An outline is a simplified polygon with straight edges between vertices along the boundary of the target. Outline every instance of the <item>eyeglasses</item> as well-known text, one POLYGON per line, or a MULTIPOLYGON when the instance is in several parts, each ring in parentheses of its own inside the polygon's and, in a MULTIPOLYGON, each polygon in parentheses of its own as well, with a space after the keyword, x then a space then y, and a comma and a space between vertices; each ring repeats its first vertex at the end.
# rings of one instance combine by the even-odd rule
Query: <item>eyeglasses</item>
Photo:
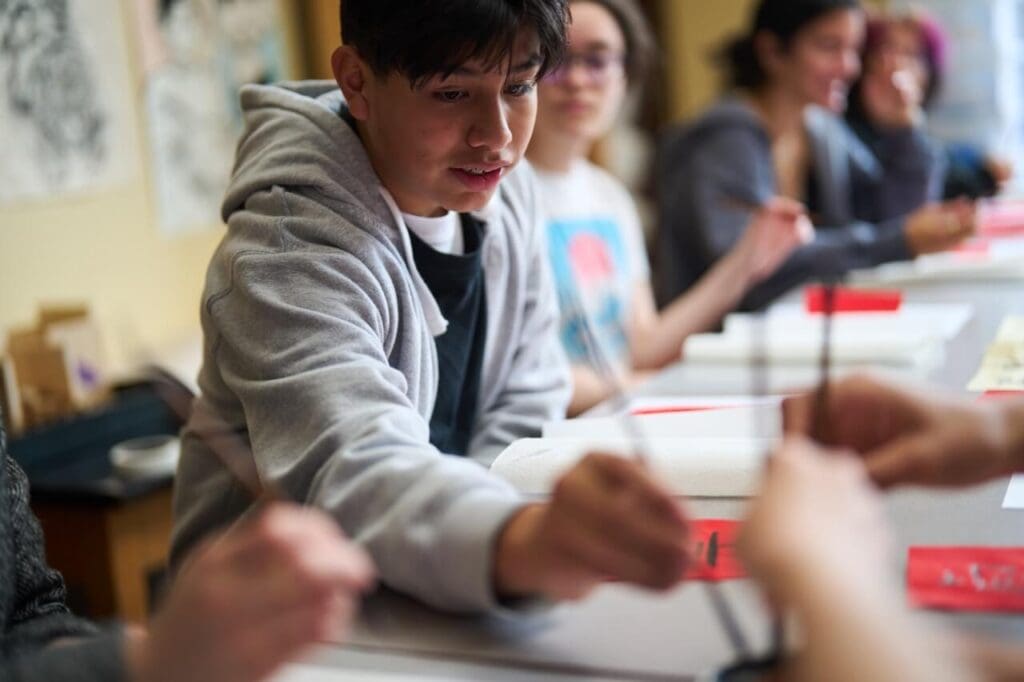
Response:
POLYGON ((588 52, 586 53, 566 54, 561 63, 545 75, 544 82, 555 84, 563 83, 569 79, 574 66, 578 65, 582 66, 588 85, 604 85, 614 78, 622 75, 624 70, 625 56, 621 54, 608 52, 588 52))

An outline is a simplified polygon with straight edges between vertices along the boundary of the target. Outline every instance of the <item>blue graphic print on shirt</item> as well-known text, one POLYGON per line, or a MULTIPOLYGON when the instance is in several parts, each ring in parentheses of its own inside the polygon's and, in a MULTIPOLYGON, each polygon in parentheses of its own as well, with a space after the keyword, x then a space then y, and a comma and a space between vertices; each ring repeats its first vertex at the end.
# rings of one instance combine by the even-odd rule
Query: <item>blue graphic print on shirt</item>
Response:
POLYGON ((553 220, 548 225, 549 252, 562 313, 561 334, 563 344, 572 363, 593 364, 582 333, 583 326, 588 321, 611 361, 619 363, 628 355, 627 318, 633 279, 620 227, 614 219, 606 217, 553 220))

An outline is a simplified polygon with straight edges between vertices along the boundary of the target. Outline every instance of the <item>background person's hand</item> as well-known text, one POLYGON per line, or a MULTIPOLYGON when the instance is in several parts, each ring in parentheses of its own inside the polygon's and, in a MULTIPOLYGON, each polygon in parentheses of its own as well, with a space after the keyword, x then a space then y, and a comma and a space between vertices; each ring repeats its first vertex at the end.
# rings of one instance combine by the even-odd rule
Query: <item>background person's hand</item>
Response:
POLYGON ((775 197, 764 204, 753 216, 735 250, 745 265, 744 269, 753 285, 770 276, 795 249, 813 240, 814 230, 803 204, 784 197, 775 197))
POLYGON ((975 234, 977 225, 977 210, 974 203, 966 199, 957 199, 952 201, 926 205, 908 216, 904 227, 908 247, 915 256, 949 250, 975 234))
POLYGON ((924 91, 918 78, 910 69, 899 67, 893 59, 882 56, 872 62, 863 77, 861 84, 861 101, 865 112, 874 125, 883 128, 895 129, 913 127, 922 124, 924 119, 923 106, 924 91))
POLYGON ((195 682, 250 682, 264 679, 315 643, 344 636, 361 594, 372 585, 375 570, 365 552, 345 539, 335 521, 320 512, 277 502, 205 544, 199 546, 184 565, 162 607, 152 621, 148 634, 129 635, 126 655, 131 679, 141 682, 186 681, 195 682))
MULTIPOLYGON (((826 409, 832 445, 852 449, 861 454, 870 477, 882 487, 904 484, 943 486, 966 486, 1010 473, 1018 466, 1010 420, 1000 410, 930 391, 910 389, 866 375, 855 375, 830 384, 826 409)), ((813 393, 787 398, 783 405, 786 432, 811 435, 818 401, 813 393)))
POLYGON ((557 600, 582 598, 603 581, 621 581, 653 589, 668 589, 682 580, 690 558, 688 519, 680 504, 636 462, 614 455, 590 454, 563 476, 556 485, 549 502, 528 507, 512 518, 499 539, 495 568, 496 588, 505 597, 539 596, 557 600))

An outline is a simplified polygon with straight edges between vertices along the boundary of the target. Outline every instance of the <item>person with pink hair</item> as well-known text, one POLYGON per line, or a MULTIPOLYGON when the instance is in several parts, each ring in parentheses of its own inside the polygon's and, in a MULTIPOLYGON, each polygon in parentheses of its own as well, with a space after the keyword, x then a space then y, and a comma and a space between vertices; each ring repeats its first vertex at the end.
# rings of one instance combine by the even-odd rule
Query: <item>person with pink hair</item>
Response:
MULTIPOLYGON (((876 150, 886 130, 909 126, 920 127, 924 125, 926 112, 934 106, 941 92, 948 71, 950 47, 948 35, 936 19, 921 10, 898 15, 874 15, 868 22, 863 52, 863 73, 851 90, 846 118, 851 128, 868 147, 876 150)), ((966 197, 974 199, 994 195, 1013 175, 1013 167, 1008 161, 964 142, 942 144, 946 167, 943 180, 943 197, 947 199, 966 197)))

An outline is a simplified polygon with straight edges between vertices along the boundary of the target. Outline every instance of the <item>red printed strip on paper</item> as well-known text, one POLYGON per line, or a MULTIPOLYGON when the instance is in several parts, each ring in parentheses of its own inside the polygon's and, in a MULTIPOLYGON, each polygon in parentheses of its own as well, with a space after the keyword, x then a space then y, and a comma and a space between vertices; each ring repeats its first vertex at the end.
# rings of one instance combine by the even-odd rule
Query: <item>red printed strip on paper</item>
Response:
POLYGON ((989 390, 982 393, 979 397, 980 401, 1000 400, 1007 399, 1020 398, 1024 397, 1024 390, 989 390))
MULTIPOLYGON (((832 309, 834 313, 853 312, 896 312, 901 308, 903 296, 899 290, 862 290, 846 287, 836 287, 834 295, 832 309)), ((813 314, 820 314, 824 312, 825 306, 825 297, 824 286, 809 286, 804 289, 804 300, 806 311, 813 314)))
POLYGON ((962 547, 921 547, 909 549, 907 569, 907 588, 909 601, 918 607, 960 611, 1005 612, 1024 612, 1024 548, 962 547))
POLYGON ((740 527, 740 522, 732 520, 705 519, 694 521, 692 528, 694 539, 695 558, 686 575, 686 580, 706 581, 717 582, 738 579, 746 577, 746 573, 736 553, 736 541, 740 527))

